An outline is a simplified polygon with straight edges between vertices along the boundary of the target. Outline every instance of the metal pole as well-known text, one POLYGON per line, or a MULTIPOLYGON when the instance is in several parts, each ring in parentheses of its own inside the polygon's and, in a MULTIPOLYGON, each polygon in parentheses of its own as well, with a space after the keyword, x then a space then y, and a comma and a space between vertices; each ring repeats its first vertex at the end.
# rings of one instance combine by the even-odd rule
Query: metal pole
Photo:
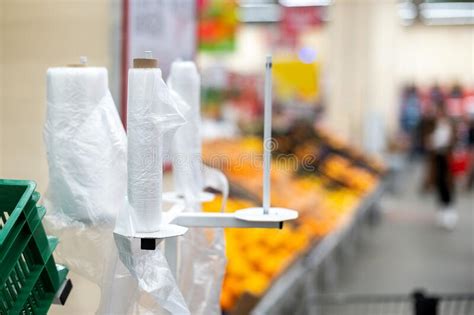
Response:
POLYGON ((264 163, 263 186, 263 210, 264 214, 268 214, 270 207, 270 172, 271 152, 272 142, 271 144, 272 112, 272 59, 271 55, 266 57, 265 72, 265 83, 264 106, 264 139, 263 143, 264 155, 264 163))

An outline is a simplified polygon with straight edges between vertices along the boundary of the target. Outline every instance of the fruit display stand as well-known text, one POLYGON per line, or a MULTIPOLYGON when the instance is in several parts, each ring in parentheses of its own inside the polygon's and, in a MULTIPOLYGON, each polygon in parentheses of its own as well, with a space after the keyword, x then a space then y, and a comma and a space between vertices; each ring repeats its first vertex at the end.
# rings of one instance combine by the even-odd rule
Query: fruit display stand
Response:
MULTIPOLYGON (((360 159, 361 154, 344 144, 337 147, 321 136, 311 138, 316 142, 313 149, 320 151, 324 147, 327 152, 323 158, 318 158, 313 150, 301 154, 302 149, 298 147, 281 155, 282 141, 276 134, 271 165, 271 186, 272 206, 293 208, 299 210, 299 218, 281 230, 266 230, 256 229, 244 231, 226 230, 228 265, 221 298, 222 309, 230 315, 247 314, 251 311, 255 314, 294 314, 297 305, 301 305, 301 289, 308 294, 315 294, 316 290, 329 285, 336 277, 338 260, 335 254, 339 249, 347 254, 354 250, 352 246, 354 236, 383 191, 381 164, 367 157, 360 159)), ((261 203, 261 180, 263 172, 260 161, 262 144, 258 138, 246 138, 214 140, 204 145, 203 159, 206 163, 223 171, 230 180, 231 194, 226 212, 261 203)), ((214 203, 203 204, 205 210, 216 209, 214 203)))

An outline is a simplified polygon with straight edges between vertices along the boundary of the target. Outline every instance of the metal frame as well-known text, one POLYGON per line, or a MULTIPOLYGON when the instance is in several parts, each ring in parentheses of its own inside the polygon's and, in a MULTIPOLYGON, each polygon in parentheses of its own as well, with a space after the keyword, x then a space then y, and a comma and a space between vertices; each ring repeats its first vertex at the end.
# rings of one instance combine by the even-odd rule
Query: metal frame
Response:
MULTIPOLYGON (((263 149, 264 153, 263 192, 263 198, 262 207, 256 207, 238 210, 233 213, 204 213, 189 211, 185 211, 185 199, 175 192, 165 194, 165 199, 174 203, 174 207, 169 211, 163 214, 164 220, 156 227, 156 231, 139 232, 127 230, 120 230, 115 233, 128 238, 139 238, 141 243, 141 250, 155 250, 157 246, 162 240, 166 240, 165 245, 165 256, 176 279, 176 274, 178 259, 178 241, 174 238, 184 235, 189 228, 200 228, 204 227, 213 228, 282 228, 283 222, 296 219, 298 215, 297 211, 291 209, 271 207, 270 196, 270 182, 271 144, 272 86, 272 57, 267 55, 265 65, 265 96, 263 149)), ((223 196, 221 211, 224 209, 228 194, 228 183, 223 174, 224 179, 223 196)), ((200 201, 207 200, 208 194, 201 191, 197 197, 200 201)), ((151 59, 151 52, 145 52, 147 58, 151 59)))
MULTIPOLYGON (((255 210, 262 209, 258 208, 243 209, 231 213, 213 212, 190 212, 184 211, 184 204, 176 204, 167 214, 165 226, 174 226, 186 229, 185 234, 188 228, 262 228, 281 229, 285 221, 296 219, 297 215, 296 211, 280 208, 269 208, 270 214, 255 214, 255 210)), ((165 256, 172 273, 175 278, 177 277, 178 261, 178 239, 177 235, 169 237, 145 239, 149 242, 147 246, 143 246, 144 239, 142 237, 142 249, 150 249, 154 250, 161 240, 165 239, 165 256)))
POLYGON ((283 224, 283 221, 278 222, 260 221, 248 221, 238 218, 236 213, 200 213, 184 212, 177 215, 172 222, 174 224, 191 228, 189 227, 226 228, 282 228, 283 224))

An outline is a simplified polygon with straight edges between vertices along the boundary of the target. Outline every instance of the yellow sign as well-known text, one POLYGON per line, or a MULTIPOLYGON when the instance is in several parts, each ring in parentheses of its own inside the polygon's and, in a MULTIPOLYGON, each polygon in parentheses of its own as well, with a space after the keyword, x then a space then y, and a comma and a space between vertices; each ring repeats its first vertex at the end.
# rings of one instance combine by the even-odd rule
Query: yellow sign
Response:
POLYGON ((319 97, 319 65, 317 62, 309 63, 304 63, 297 59, 274 59, 273 66, 273 72, 275 92, 277 98, 284 101, 295 100, 312 103, 318 101, 319 97))

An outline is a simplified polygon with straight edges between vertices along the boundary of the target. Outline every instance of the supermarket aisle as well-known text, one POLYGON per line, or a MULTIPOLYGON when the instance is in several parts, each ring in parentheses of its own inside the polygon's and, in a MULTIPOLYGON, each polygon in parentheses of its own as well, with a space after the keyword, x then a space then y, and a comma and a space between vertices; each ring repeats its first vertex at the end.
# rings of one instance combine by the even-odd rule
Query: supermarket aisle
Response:
POLYGON ((367 232, 354 260, 345 264, 342 269, 340 279, 333 291, 340 293, 356 293, 360 294, 397 293, 404 294, 412 292, 416 288, 424 288, 429 291, 442 293, 457 292, 474 292, 474 193, 458 192, 458 202, 457 206, 460 216, 460 220, 456 230, 451 232, 445 231, 436 226, 434 219, 435 200, 432 194, 420 195, 419 191, 422 169, 420 164, 410 165, 402 172, 398 195, 386 194, 381 203, 383 218, 379 225, 367 232))

